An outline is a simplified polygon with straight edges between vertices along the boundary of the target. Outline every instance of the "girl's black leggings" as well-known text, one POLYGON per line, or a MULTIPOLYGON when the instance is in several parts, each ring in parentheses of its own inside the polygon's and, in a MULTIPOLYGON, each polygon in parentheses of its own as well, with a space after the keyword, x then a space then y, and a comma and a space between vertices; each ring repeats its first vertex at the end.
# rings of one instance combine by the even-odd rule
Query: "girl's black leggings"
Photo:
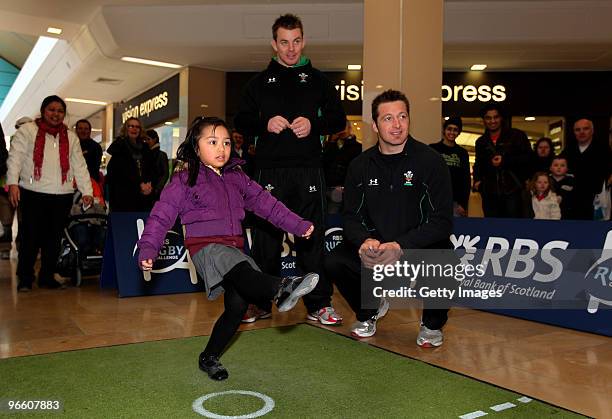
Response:
POLYGON ((242 319, 250 303, 263 305, 270 302, 276 294, 280 286, 281 279, 253 269, 247 261, 235 265, 223 278, 221 285, 224 289, 224 304, 225 310, 216 322, 207 345, 204 350, 204 355, 219 357, 234 335, 239 327, 242 319))

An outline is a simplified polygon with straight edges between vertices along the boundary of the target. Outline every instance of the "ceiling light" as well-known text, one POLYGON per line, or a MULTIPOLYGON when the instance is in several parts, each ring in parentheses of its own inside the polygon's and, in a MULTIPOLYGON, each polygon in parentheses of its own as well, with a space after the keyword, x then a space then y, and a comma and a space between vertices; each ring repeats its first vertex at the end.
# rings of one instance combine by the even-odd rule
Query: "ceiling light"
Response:
POLYGON ((85 104, 100 105, 104 106, 108 104, 106 102, 93 100, 74 98, 65 98, 64 100, 67 102, 81 103, 85 104))
POLYGON ((156 66, 171 68, 180 68, 183 66, 176 64, 151 60, 139 58, 131 57, 122 57, 121 60, 129 62, 131 62, 149 65, 156 66))
POLYGON ((537 118, 530 116, 532 117, 525 117, 525 121, 535 121, 536 119, 537 118))
POLYGON ((381 89, 385 86, 378 84, 380 85, 376 85, 376 89, 381 89))
POLYGON ((487 65, 485 64, 475 64, 471 66, 470 70, 475 71, 482 71, 486 69, 487 67, 487 65))
POLYGON ((444 120, 446 121, 450 119, 447 115, 445 118, 444 116, 444 120))
POLYGON ((169 121, 164 122, 165 125, 173 125, 173 122, 169 121))
POLYGON ((62 29, 61 28, 49 27, 47 29, 47 33, 58 35, 60 35, 62 33, 62 29))
POLYGON ((361 70, 361 65, 357 64, 349 64, 347 67, 348 70, 361 70))

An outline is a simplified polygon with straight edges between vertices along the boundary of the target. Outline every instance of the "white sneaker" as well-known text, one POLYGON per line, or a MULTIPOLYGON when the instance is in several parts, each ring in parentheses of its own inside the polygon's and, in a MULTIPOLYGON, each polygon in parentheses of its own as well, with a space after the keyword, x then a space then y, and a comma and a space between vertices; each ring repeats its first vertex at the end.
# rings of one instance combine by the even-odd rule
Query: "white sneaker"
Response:
POLYGON ((376 314, 371 318, 363 322, 358 321, 353 324, 351 328, 351 335, 361 338, 372 337, 376 332, 376 327, 377 321, 386 315, 388 311, 389 307, 389 303, 385 298, 381 298, 380 304, 376 314))
POLYGON ((311 321, 318 321, 324 325, 338 325, 342 324, 343 318, 337 313, 333 307, 330 306, 319 309, 317 312, 307 313, 307 319, 311 321))
POLYGON ((423 348, 427 348, 438 347, 443 344, 443 334, 441 330, 432 330, 421 324, 419 333, 416 341, 417 345, 423 348))

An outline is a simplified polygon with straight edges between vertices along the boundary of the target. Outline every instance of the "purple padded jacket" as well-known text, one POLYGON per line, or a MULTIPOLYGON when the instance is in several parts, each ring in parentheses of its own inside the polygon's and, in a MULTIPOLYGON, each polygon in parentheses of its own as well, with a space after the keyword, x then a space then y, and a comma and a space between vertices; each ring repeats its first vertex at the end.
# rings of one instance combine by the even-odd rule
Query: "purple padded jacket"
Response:
POLYGON ((160 199, 155 205, 148 219, 143 233, 138 243, 139 252, 138 261, 149 259, 156 259, 167 232, 173 226, 178 214, 186 231, 186 238, 217 236, 241 236, 243 232, 241 223, 245 216, 245 210, 249 210, 281 229, 300 237, 313 225, 294 213, 244 173, 238 164, 240 160, 233 158, 223 167, 221 176, 202 164, 196 183, 192 188, 187 185, 188 171, 176 173, 163 190, 160 199))

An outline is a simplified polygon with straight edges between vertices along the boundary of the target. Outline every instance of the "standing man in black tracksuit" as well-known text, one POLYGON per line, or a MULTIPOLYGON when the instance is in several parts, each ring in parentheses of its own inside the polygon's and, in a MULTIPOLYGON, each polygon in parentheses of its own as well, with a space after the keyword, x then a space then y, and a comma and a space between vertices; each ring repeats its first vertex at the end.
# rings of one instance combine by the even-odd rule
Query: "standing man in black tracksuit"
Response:
MULTIPOLYGON (((312 66, 308 58, 302 56, 302 50, 305 45, 302 23, 297 16, 288 14, 279 17, 272 26, 273 38, 271 44, 277 55, 272 59, 267 69, 255 76, 248 84, 242 96, 240 108, 235 120, 237 130, 247 136, 256 137, 255 172, 254 179, 297 214, 315 223, 315 231, 309 241, 296 238, 296 246, 298 266, 306 272, 312 271, 321 273, 324 243, 325 221, 325 185, 322 170, 322 155, 321 136, 341 131, 345 127, 346 117, 334 86, 323 74, 312 66)), ((275 275, 279 274, 282 232, 266 222, 258 220, 253 230, 252 256, 264 272, 275 275)), ((340 324, 342 319, 331 306, 332 285, 322 277, 314 291, 304 298, 309 320, 317 320, 324 324, 340 324)), ((245 317, 245 322, 268 317, 270 307, 262 307, 258 310, 249 310, 245 317)))
MULTIPOLYGON (((352 335, 360 338, 374 336, 377 320, 386 314, 389 304, 382 298, 378 310, 365 308, 362 299, 360 272, 363 267, 372 269, 375 264, 394 264, 404 248, 408 251, 419 249, 447 249, 450 245, 449 237, 452 231, 452 191, 449 170, 440 155, 430 147, 409 136, 409 104, 405 95, 399 91, 387 90, 375 98, 372 104, 373 129, 378 135, 379 143, 356 158, 350 165, 345 183, 344 230, 345 242, 335 248, 325 261, 325 268, 329 278, 334 280, 356 315, 357 321, 351 328, 352 335)), ((440 346, 443 342, 442 328, 447 319, 447 309, 425 309, 423 313, 421 328, 417 338, 417 345, 424 347, 440 346)))

